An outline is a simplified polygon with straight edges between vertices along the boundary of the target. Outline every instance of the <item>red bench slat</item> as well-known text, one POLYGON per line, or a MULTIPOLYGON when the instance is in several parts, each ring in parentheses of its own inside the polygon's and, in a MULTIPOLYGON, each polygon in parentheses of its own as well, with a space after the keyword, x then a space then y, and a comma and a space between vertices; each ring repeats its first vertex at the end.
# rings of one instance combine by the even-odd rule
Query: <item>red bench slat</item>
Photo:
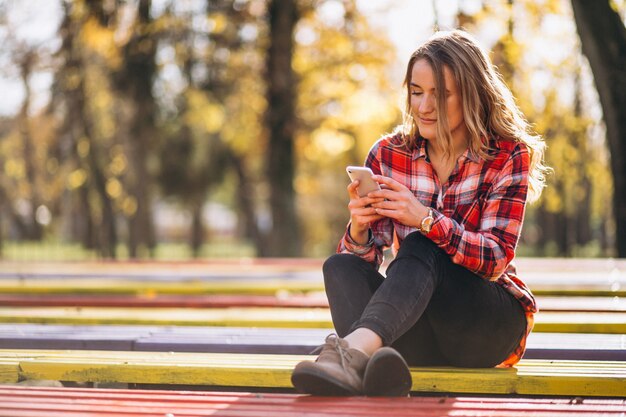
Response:
POLYGON ((408 398, 368 398, 362 397, 336 398, 313 397, 290 394, 276 394, 138 390, 23 387, 5 386, 0 388, 0 416, 23 417, 47 417, 61 415, 73 417, 92 416, 126 417, 135 416, 205 416, 246 416, 251 417, 270 416, 283 417, 301 415, 326 417, 335 416, 439 416, 443 415, 502 416, 541 416, 550 417, 561 416, 618 415, 626 413, 626 401, 622 399, 554 399, 507 397, 438 397, 428 396, 408 398))
MULTIPOLYGON (((81 306, 90 307, 144 307, 169 308, 176 307, 199 308, 254 307, 328 308, 328 301, 324 293, 311 293, 304 295, 290 294, 283 297, 260 295, 163 295, 146 296, 142 295, 90 294, 77 295, 67 294, 0 294, 0 306, 31 307, 81 306)), ((541 311, 620 312, 626 311, 626 299, 622 297, 562 297, 538 296, 537 301, 541 311)))
POLYGON ((281 297, 257 295, 208 295, 204 296, 184 295, 157 295, 152 297, 125 295, 94 295, 90 294, 78 295, 62 295, 50 294, 46 295, 28 294, 0 294, 0 306, 19 306, 28 307, 61 306, 117 307, 165 307, 212 308, 239 307, 287 307, 320 308, 328 307, 328 302, 325 295, 290 295, 286 297, 281 297))

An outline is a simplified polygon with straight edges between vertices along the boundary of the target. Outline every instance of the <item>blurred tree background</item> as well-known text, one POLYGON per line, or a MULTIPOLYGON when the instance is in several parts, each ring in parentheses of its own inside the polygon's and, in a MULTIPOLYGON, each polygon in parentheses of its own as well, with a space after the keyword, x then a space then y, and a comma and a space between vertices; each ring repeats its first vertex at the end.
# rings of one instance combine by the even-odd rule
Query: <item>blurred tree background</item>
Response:
MULTIPOLYGON (((323 257, 332 253, 348 219, 345 165, 361 164, 375 140, 401 121, 401 76, 405 67, 385 29, 362 10, 366 0, 55 0, 56 28, 52 37, 34 42, 20 38, 16 25, 29 19, 41 0, 0 1, 0 76, 22 86, 22 99, 13 112, 0 117, 0 254, 3 259, 166 258, 245 256, 298 256, 323 257)), ((441 21, 440 3, 432 0, 433 20, 427 29, 465 27, 491 49, 492 56, 527 116, 548 143, 547 163, 555 169, 540 201, 529 208, 519 252, 523 256, 617 256, 617 234, 611 161, 602 109, 590 65, 582 51, 571 4, 565 0, 455 0, 450 21, 441 21)), ((623 26, 624 2, 611 2, 612 12, 623 26)), ((389 9, 401 0, 388 0, 389 9)))

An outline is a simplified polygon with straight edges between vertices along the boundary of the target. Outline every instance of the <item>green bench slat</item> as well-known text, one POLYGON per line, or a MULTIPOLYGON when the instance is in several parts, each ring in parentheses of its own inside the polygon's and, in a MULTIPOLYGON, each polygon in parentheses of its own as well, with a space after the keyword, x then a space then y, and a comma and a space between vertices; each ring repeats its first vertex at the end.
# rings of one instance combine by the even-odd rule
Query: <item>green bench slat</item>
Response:
MULTIPOLYGON (((291 388, 290 375, 295 364, 302 360, 312 360, 315 356, 198 353, 194 354, 186 353, 91 351, 0 350, 0 364, 19 365, 19 378, 85 382, 114 382, 162 384, 213 385, 219 386, 242 387, 291 388)), ((583 396, 623 396, 626 392, 626 362, 534 360, 524 360, 514 369, 474 369, 429 367, 411 368, 414 383, 412 389, 417 392, 491 394, 554 395, 583 396)), ((9 373, 1 373, 6 379, 0 382, 13 383, 18 381, 9 373)))
MULTIPOLYGON (((127 309, 123 308, 67 307, 14 307, 8 308, 0 308, 0 322, 7 323, 72 324, 124 324, 202 326, 279 327, 333 328, 329 310, 321 308, 308 309, 304 308, 245 308, 199 309, 179 308, 139 308, 127 309)), ((606 313, 584 312, 541 312, 536 315, 534 331, 539 332, 564 333, 606 333, 621 334, 626 333, 626 313, 616 312, 606 313)))

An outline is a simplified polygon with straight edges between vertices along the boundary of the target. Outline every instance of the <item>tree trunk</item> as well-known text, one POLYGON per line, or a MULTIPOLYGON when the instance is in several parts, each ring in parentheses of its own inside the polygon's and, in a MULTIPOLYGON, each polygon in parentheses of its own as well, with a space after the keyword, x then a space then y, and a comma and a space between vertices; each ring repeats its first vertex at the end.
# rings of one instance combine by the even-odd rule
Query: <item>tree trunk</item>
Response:
POLYGON ((238 185, 236 188, 236 199, 239 212, 238 218, 239 220, 239 226, 242 231, 243 236, 251 240, 255 245, 258 256, 266 256, 266 246, 258 226, 255 210, 254 197, 254 192, 251 185, 251 181, 248 179, 242 158, 238 157, 232 150, 227 153, 230 164, 234 169, 238 180, 238 185))
POLYGON ((4 258, 3 257, 4 249, 4 234, 3 221, 4 215, 2 210, 0 206, 0 259, 4 258))
POLYGON ((192 217, 190 237, 190 244, 192 251, 193 258, 197 258, 201 255, 201 250, 204 240, 205 227, 202 214, 202 210, 204 206, 203 199, 200 198, 191 202, 190 206, 192 217))
POLYGON ((581 41, 583 53, 587 56, 592 70, 603 110, 603 116, 606 126, 607 138, 611 156, 611 167, 614 183, 613 205, 616 225, 617 257, 626 257, 626 160, 624 156, 626 152, 626 29, 619 15, 612 8, 609 0, 597 1, 571 0, 577 28, 581 41))
POLYGON ((27 237, 30 240, 40 241, 43 236, 43 228, 38 222, 36 216, 37 209, 41 202, 36 157, 34 142, 30 129, 29 117, 30 105, 32 97, 32 92, 30 88, 29 79, 32 73, 36 58, 35 52, 27 51, 19 58, 20 74, 25 90, 25 97, 19 113, 18 120, 19 131, 23 141, 23 156, 27 180, 30 185, 30 210, 28 222, 29 229, 27 237))
POLYGON ((296 5, 293 0, 272 0, 269 6, 270 42, 267 54, 266 69, 267 96, 268 108, 264 117, 269 137, 267 161, 267 170, 270 187, 270 201, 272 220, 271 230, 267 240, 266 252, 268 256, 301 256, 301 238, 296 209, 295 194, 293 183, 295 173, 294 150, 294 137, 296 125, 295 107, 296 97, 296 82, 292 64, 294 29, 299 17, 296 5))
POLYGON ((125 69, 119 74, 118 85, 120 92, 128 94, 133 116, 128 121, 129 125, 127 142, 131 162, 127 179, 129 191, 136 201, 136 211, 129 216, 129 257, 134 258, 139 255, 138 250, 141 246, 145 246, 152 256, 156 243, 151 204, 151 195, 149 186, 152 182, 147 166, 148 154, 154 143, 157 132, 155 128, 155 110, 156 106, 152 91, 152 86, 156 71, 156 41, 147 28, 152 22, 150 14, 151 0, 140 0, 138 5, 137 22, 134 36, 125 47, 125 69))
MULTIPOLYGON (((116 258, 117 242, 117 229, 113 204, 106 191, 106 177, 100 163, 99 149, 93 130, 90 114, 87 103, 87 93, 85 83, 83 67, 80 56, 80 47, 76 45, 79 29, 72 20, 71 13, 67 4, 65 19, 63 23, 63 49, 65 56, 65 70, 70 74, 78 74, 79 81, 75 87, 66 89, 67 101, 68 101, 66 118, 70 131, 73 154, 79 165, 84 164, 91 175, 88 183, 83 187, 93 187, 100 200, 101 215, 97 215, 93 212, 83 213, 91 218, 86 220, 87 234, 94 228, 98 230, 95 239, 98 251, 103 258, 116 258), (83 161, 76 151, 79 138, 85 138, 89 144, 89 151, 87 156, 83 161), (100 217, 99 224, 93 224, 92 219, 100 217)), ((82 197, 89 201, 89 194, 88 190, 82 190, 82 197)), ((91 204, 87 204, 84 208, 91 208, 91 204)), ((89 236, 85 236, 85 239, 94 239, 89 236)))
MULTIPOLYGON (((575 204, 576 210, 574 214, 575 219, 576 237, 576 245, 583 246, 589 243, 592 239, 592 235, 591 218, 592 214, 591 205, 591 197, 593 190, 593 185, 589 177, 588 171, 586 167, 588 160, 585 156, 589 154, 589 148, 588 143, 589 139, 586 130, 573 136, 576 147, 583 156, 578 161, 575 169, 582 174, 581 185, 583 199, 575 204)), ((582 85, 580 71, 575 75, 575 88, 574 115, 578 118, 583 118, 582 105, 582 85)))
POLYGON ((561 256, 564 257, 569 255, 570 247, 570 241, 569 234, 571 225, 569 216, 565 212, 561 211, 553 215, 555 227, 555 233, 554 237, 558 251, 557 256, 561 256))
POLYGON ((584 195, 586 196, 577 206, 575 225, 577 230, 576 237, 576 243, 583 246, 587 244, 592 240, 591 217, 591 203, 592 185, 589 178, 586 176, 583 177, 581 187, 584 191, 584 195))
MULTIPOLYGON (((102 212, 101 227, 99 231, 98 246, 100 253, 104 258, 116 258, 117 242, 117 228, 115 222, 115 213, 113 208, 113 204, 106 191, 106 178, 100 165, 99 160, 93 138, 90 122, 88 121, 87 110, 83 101, 81 104, 82 122, 82 126, 85 133, 85 137, 90 139, 90 148, 88 158, 91 173, 93 177, 93 184, 100 199, 102 212)), ((85 93, 81 92, 81 96, 85 93)))

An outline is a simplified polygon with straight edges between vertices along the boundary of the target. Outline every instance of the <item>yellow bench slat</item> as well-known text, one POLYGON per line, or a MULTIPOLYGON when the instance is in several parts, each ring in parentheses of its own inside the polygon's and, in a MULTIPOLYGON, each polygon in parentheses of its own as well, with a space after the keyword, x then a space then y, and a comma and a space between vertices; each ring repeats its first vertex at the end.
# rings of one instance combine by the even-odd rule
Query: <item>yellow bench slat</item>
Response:
MULTIPOLYGON (((116 382, 158 384, 176 384, 265 387, 291 388, 290 378, 291 371, 298 361, 315 358, 313 356, 285 355, 256 355, 242 354, 82 351, 8 350, 0 350, 0 363, 18 363, 20 379, 48 379, 81 382, 116 382)), ((474 369, 431 367, 411 368, 414 382, 413 390, 424 392, 447 392, 491 394, 559 395, 582 396, 623 396, 626 392, 626 362, 524 360, 514 369, 474 369)), ((1 382, 15 382, 13 376, 0 373, 1 382)))
MULTIPOLYGON (((272 327, 333 328, 329 310, 325 308, 273 308, 251 307, 223 308, 136 308, 99 307, 0 307, 0 322, 9 323, 72 324, 127 324, 160 325, 251 327, 272 327)), ((541 312, 536 315, 534 332, 586 333, 603 333, 626 334, 626 312, 541 312)))
POLYGON ((6 358, 2 358, 0 361, 0 382, 10 383, 14 383, 18 382, 20 378, 19 373, 20 369, 18 361, 6 358))

